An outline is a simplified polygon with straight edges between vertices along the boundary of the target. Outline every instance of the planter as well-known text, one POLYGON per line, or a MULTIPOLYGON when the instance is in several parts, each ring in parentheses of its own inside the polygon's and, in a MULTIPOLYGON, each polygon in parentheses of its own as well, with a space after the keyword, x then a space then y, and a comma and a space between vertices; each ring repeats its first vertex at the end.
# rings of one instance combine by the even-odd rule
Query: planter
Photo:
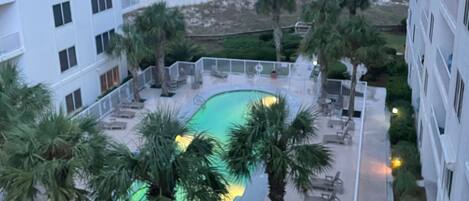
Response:
POLYGON ((276 79, 277 77, 277 72, 276 71, 272 71, 271 73, 271 77, 272 79, 276 79))

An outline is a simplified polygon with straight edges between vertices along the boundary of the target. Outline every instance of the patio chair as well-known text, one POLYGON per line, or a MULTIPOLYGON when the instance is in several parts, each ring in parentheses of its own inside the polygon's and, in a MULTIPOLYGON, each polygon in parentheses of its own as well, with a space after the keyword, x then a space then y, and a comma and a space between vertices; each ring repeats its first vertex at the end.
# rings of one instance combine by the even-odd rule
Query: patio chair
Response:
POLYGON ((216 70, 216 66, 214 65, 213 65, 211 71, 211 73, 210 74, 215 77, 223 79, 226 79, 228 76, 228 74, 220 71, 217 69, 216 70))
POLYGON ((120 106, 121 108, 132 109, 143 109, 144 107, 144 103, 140 102, 123 102, 125 103, 121 103, 120 106))
POLYGON ((345 144, 350 144, 352 140, 352 136, 349 134, 350 128, 350 124, 347 124, 343 129, 343 130, 331 135, 324 135, 323 138, 323 143, 345 144))
POLYGON ((304 200, 305 201, 340 201, 340 199, 336 196, 336 192, 334 191, 330 194, 322 194, 319 196, 311 196, 307 195, 304 200))
POLYGON ((122 130, 126 129, 127 125, 127 123, 125 122, 114 121, 108 122, 101 121, 100 124, 100 125, 102 129, 111 130, 122 130))
POLYGON ((340 171, 338 171, 334 177, 332 176, 327 176, 324 178, 311 178, 312 188, 317 189, 328 191, 334 191, 339 193, 343 193, 343 182, 340 178, 340 171))
POLYGON ((136 113, 132 111, 121 110, 120 108, 116 108, 112 114, 111 116, 113 117, 122 118, 130 119, 134 118, 136 113))

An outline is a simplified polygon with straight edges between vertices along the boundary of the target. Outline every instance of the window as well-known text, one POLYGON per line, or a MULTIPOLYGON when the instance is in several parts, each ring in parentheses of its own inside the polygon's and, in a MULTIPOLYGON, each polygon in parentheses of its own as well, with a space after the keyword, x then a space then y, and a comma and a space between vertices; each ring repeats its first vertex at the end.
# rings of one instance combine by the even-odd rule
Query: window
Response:
POLYGON ((429 36, 430 42, 432 42, 433 36, 434 22, 434 18, 433 14, 431 14, 430 21, 430 27, 429 36))
POLYGON ((68 70, 68 69, 77 65, 77 61, 75 48, 74 46, 63 50, 59 52, 59 58, 61 70, 61 72, 68 70))
POLYGON ((465 26, 469 29, 469 0, 466 0, 464 13, 464 17, 463 22, 465 26))
POLYGON ((428 74, 427 70, 425 70, 424 81, 424 94, 427 95, 428 81, 428 74))
POLYGON ((93 14, 95 14, 102 11, 113 8, 112 7, 112 0, 91 0, 92 10, 93 14))
POLYGON ((102 95, 116 86, 119 85, 120 81, 119 68, 116 66, 100 76, 101 89, 102 95))
POLYGON ((96 46, 96 50, 98 55, 104 52, 108 47, 111 39, 115 33, 114 29, 111 29, 111 30, 98 35, 95 38, 96 46))
POLYGON ((72 22, 72 19, 70 6, 70 2, 64 2, 62 3, 53 5, 53 12, 54 16, 55 24, 56 27, 72 22))
POLYGON ((462 110, 464 91, 465 85, 459 72, 458 70, 456 80, 456 86, 454 98, 454 109, 455 109, 458 120, 460 120, 462 112, 462 110))
POLYGON ((418 143, 419 147, 422 147, 423 130, 422 120, 421 122, 420 120, 419 132, 418 143))
POLYGON ((69 94, 65 97, 67 113, 71 113, 82 107, 82 104, 81 91, 82 90, 78 89, 73 92, 69 94))
POLYGON ((416 29, 415 25, 413 25, 413 28, 412 39, 413 44, 415 41, 415 29, 416 29))
POLYGON ((446 192, 446 193, 449 199, 450 198, 451 198, 452 185, 453 179, 453 173, 454 175, 453 171, 449 170, 445 168, 446 170, 445 177, 445 181, 444 179, 445 185, 444 184, 446 192))

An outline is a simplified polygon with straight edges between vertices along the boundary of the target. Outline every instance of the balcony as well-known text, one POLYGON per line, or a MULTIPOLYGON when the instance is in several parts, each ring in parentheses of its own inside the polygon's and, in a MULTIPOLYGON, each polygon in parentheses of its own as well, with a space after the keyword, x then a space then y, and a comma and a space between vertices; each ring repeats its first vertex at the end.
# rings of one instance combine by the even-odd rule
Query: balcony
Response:
POLYGON ((442 2, 447 11, 449 15, 452 19, 455 23, 457 18, 458 12, 458 8, 459 0, 442 0, 442 2))
POLYGON ((23 53, 24 51, 23 45, 21 41, 20 32, 16 32, 11 34, 10 34, 0 37, 0 62, 2 62, 17 56, 23 53))
POLYGON ((440 138, 440 136, 444 134, 444 128, 440 128, 438 125, 438 124, 433 106, 431 106, 431 117, 429 120, 430 123, 433 136, 432 137, 435 145, 438 158, 441 162, 442 156, 442 154, 443 150, 440 138))
POLYGON ((16 1, 17 0, 0 0, 0 6, 3 6, 1 5, 12 3, 16 1))
POLYGON ((450 75, 452 64, 452 56, 453 54, 448 51, 445 51, 440 48, 437 48, 436 63, 436 67, 438 71, 442 81, 447 94, 449 89, 450 75))

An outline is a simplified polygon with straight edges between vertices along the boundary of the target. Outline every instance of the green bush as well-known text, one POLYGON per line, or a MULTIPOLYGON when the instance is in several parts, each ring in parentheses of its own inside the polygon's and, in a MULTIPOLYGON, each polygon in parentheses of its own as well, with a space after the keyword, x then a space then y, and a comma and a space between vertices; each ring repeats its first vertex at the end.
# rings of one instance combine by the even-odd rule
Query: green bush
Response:
POLYGON ((388 47, 384 47, 384 52, 389 55, 393 55, 392 56, 396 55, 397 51, 395 48, 388 47))
POLYGON ((398 170, 396 176, 395 175, 394 186, 394 192, 397 198, 399 198, 403 196, 412 192, 415 192, 418 188, 415 177, 411 172, 403 170, 398 170))
POLYGON ((415 143, 413 143, 406 141, 402 141, 402 140, 397 143, 397 144, 393 146, 392 155, 392 156, 401 158, 403 162, 403 164, 401 168, 410 172, 414 175, 419 175, 421 170, 419 151, 415 143))
POLYGON ((330 79, 349 79, 349 74, 348 76, 347 70, 345 65, 339 61, 335 61, 330 64, 327 70, 327 77, 330 79))
POLYGON ((394 56, 394 60, 388 66, 387 64, 388 68, 387 70, 390 76, 398 76, 407 77, 408 69, 407 65, 404 60, 402 56, 394 56))
POLYGON ((401 141, 407 141, 416 144, 416 131, 414 123, 413 114, 413 109, 409 102, 401 100, 392 103, 391 107, 395 107, 399 109, 398 115, 393 115, 391 119, 391 125, 388 132, 389 132, 390 140, 391 144, 394 145, 401 141))
POLYGON ((259 35, 259 40, 267 42, 268 41, 274 40, 273 39, 273 33, 271 32, 267 32, 269 33, 264 33, 259 35))
POLYGON ((386 103, 389 105, 394 102, 398 100, 412 101, 411 100, 411 90, 407 84, 407 77, 401 76, 391 76, 393 77, 389 77, 387 85, 387 92, 386 103))

